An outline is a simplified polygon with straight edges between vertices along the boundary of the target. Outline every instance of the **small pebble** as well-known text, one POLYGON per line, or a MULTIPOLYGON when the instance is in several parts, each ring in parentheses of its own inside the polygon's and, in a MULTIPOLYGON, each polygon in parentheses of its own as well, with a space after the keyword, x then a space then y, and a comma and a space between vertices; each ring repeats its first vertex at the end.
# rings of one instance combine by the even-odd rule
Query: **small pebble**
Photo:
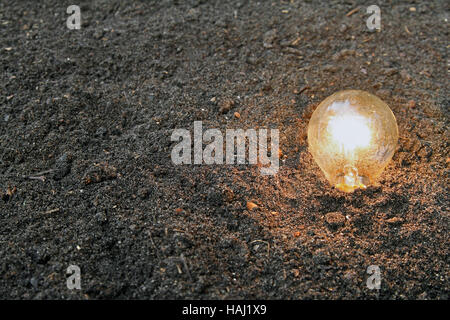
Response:
POLYGON ((223 193, 223 198, 225 202, 229 202, 233 201, 234 197, 234 192, 230 189, 225 189, 223 193))
POLYGON ((247 206, 246 204, 248 210, 251 211, 255 209, 255 208, 259 208, 257 207, 259 206, 254 203, 249 201, 248 203, 247 201, 247 206))
POLYGON ((403 219, 399 217, 395 217, 391 218, 385 221, 389 224, 398 224, 403 222, 403 219))
POLYGON ((71 169, 71 162, 70 157, 67 153, 63 153, 56 161, 55 166, 55 170, 53 174, 53 179, 56 180, 60 180, 69 174, 71 169))
POLYGON ((339 52, 334 54, 332 58, 335 61, 337 61, 344 58, 351 56, 356 56, 356 51, 351 49, 344 49, 339 52))
POLYGON ((225 99, 227 100, 222 101, 220 105, 220 112, 223 114, 227 113, 234 105, 235 104, 233 100, 229 99, 225 99))
POLYGON ((410 74, 405 70, 401 70, 400 73, 400 75, 404 82, 408 82, 412 80, 412 78, 410 74))
POLYGON ((276 39, 276 30, 274 29, 271 30, 266 32, 263 37, 263 46, 266 48, 273 48, 275 39, 276 39))

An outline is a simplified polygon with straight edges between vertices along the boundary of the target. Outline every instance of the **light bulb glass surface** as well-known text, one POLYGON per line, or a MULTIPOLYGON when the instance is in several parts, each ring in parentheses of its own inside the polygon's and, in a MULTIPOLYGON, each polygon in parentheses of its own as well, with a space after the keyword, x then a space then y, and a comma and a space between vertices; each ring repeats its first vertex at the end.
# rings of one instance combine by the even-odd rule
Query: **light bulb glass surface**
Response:
POLYGON ((308 143, 310 152, 330 183, 343 192, 351 192, 358 188, 365 188, 375 182, 394 154, 398 139, 398 129, 395 117, 388 105, 376 96, 362 90, 346 90, 335 93, 323 100, 312 114, 308 128, 308 143))

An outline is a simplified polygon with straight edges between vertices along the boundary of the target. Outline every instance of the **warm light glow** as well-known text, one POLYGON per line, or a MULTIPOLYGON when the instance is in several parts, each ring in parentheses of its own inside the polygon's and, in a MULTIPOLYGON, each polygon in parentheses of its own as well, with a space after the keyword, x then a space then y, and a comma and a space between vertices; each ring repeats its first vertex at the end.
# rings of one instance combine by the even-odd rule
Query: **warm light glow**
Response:
POLYGON ((344 103, 335 102, 328 108, 331 110, 335 110, 336 115, 331 117, 328 123, 328 130, 335 142, 340 145, 344 152, 352 152, 357 148, 367 147, 370 143, 371 137, 371 131, 367 123, 367 119, 357 114, 351 107, 349 101, 345 101, 344 103))
POLYGON ((370 184, 374 183, 394 153, 398 138, 398 131, 395 118, 388 106, 377 97, 366 92, 357 90, 349 90, 336 93, 324 100, 313 113, 308 128, 308 142, 311 153, 329 181, 338 189, 347 192, 351 192, 358 188, 365 188, 370 184))

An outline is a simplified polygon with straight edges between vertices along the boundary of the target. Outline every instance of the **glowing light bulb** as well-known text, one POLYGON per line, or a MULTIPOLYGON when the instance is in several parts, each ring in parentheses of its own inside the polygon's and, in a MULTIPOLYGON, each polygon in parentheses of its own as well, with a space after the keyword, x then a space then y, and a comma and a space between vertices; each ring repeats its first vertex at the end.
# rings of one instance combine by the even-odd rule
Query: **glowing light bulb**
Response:
POLYGON ((335 93, 323 100, 312 114, 308 128, 308 142, 310 152, 330 183, 340 190, 346 192, 352 192, 358 188, 365 188, 375 182, 394 154, 398 139, 398 129, 395 117, 388 105, 377 97, 367 92, 359 90, 346 90, 335 93))

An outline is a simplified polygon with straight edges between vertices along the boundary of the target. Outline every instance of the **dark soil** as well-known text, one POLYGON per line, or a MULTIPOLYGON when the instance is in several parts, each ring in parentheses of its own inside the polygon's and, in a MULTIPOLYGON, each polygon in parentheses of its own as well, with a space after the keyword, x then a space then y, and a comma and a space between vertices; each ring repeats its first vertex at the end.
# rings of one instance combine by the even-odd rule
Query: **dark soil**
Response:
POLYGON ((381 3, 381 32, 370 32, 366 25, 366 6, 372 3, 349 1, 81 1, 82 30, 68 30, 66 8, 75 1, 6 1, 0 1, 0 297, 19 299, 96 299, 100 298, 215 299, 241 298, 282 299, 449 299, 449 104, 448 87, 449 1, 392 1, 381 3), (397 119, 400 133, 399 147, 377 186, 348 195, 331 188, 307 150, 306 129, 310 115, 320 101, 337 91, 350 88, 371 91, 390 105, 397 119), (203 120, 203 128, 279 128, 282 154, 281 168, 275 176, 261 176, 257 165, 173 165, 170 156, 174 143, 169 139, 174 128, 192 129, 194 120, 203 120), (81 291, 66 288, 66 268, 73 263, 81 268, 81 291), (366 284, 370 264, 381 267, 381 290, 370 290, 366 284), (248 200, 259 207, 247 210, 248 200))

